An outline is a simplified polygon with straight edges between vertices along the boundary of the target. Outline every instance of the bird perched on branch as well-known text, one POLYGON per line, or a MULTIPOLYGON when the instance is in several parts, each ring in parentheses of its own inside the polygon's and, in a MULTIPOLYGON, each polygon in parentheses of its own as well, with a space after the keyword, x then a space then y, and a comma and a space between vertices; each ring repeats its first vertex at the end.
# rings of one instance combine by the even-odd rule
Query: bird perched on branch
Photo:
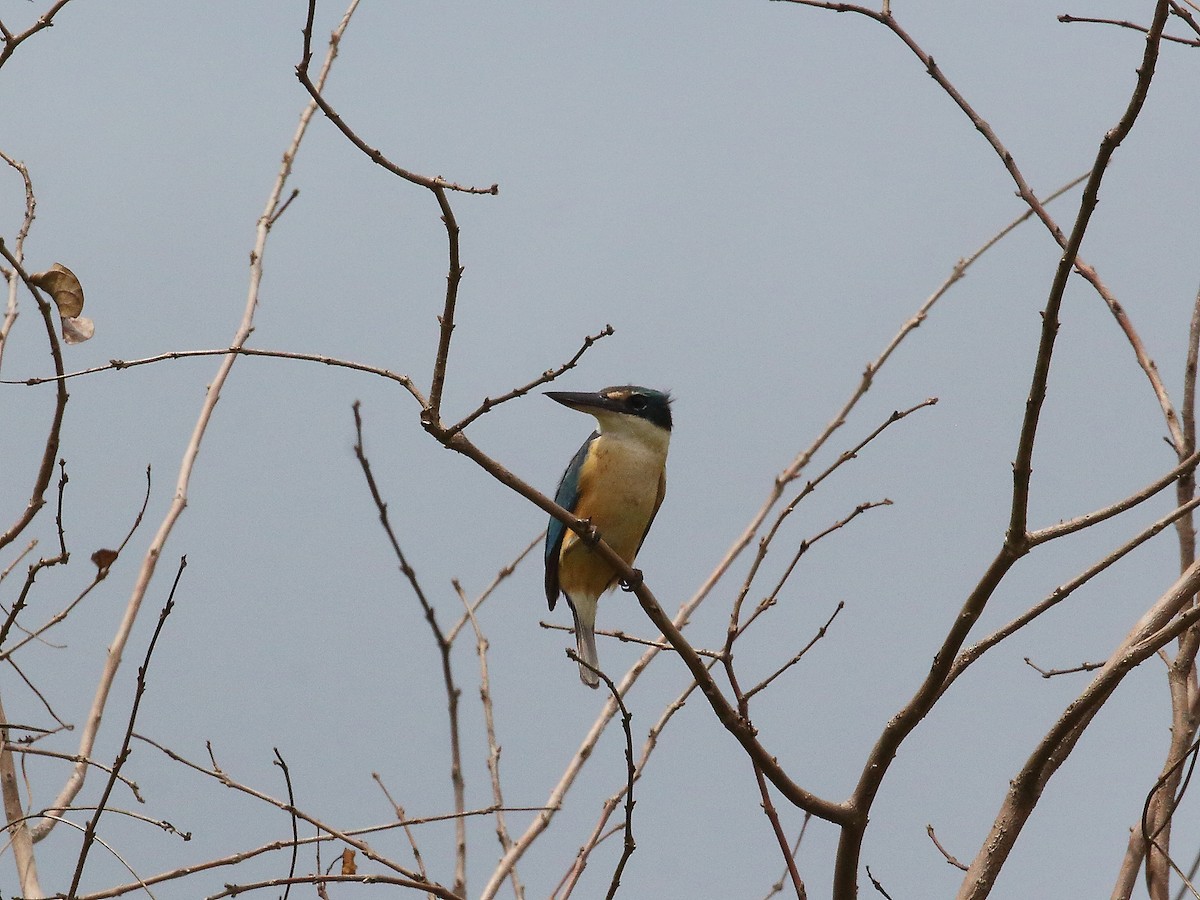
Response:
MULTIPOLYGON (((633 563, 666 493, 665 467, 672 425, 669 394, 635 385, 611 386, 595 393, 547 392, 548 397, 570 408, 594 416, 599 427, 582 445, 563 474, 554 499, 559 505, 591 523, 601 537, 628 565, 633 563)), ((617 585, 617 572, 565 524, 552 517, 547 531, 545 549, 545 588, 551 611, 562 593, 572 609, 579 658, 598 668, 594 628, 599 597, 617 585)), ((588 687, 597 688, 600 679, 582 664, 579 677, 588 687)))

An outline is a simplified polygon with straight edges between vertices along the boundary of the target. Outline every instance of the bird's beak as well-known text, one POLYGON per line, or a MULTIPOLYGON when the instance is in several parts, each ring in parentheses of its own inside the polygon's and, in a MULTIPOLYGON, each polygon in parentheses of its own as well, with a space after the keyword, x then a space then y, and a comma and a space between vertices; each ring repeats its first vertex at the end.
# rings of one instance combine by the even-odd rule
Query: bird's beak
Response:
POLYGON ((618 404, 598 392, 545 392, 546 396, 572 409, 582 412, 589 413, 595 410, 618 410, 618 404))

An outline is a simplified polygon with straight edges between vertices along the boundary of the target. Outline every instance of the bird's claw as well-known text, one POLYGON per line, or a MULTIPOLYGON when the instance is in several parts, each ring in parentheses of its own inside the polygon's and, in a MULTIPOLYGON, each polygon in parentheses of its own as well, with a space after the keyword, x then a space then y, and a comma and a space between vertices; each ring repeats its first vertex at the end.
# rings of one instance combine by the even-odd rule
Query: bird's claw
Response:
POLYGON ((633 592, 643 581, 643 574, 641 570, 634 568, 632 572, 633 577, 621 581, 620 586, 621 590, 628 592, 633 592))

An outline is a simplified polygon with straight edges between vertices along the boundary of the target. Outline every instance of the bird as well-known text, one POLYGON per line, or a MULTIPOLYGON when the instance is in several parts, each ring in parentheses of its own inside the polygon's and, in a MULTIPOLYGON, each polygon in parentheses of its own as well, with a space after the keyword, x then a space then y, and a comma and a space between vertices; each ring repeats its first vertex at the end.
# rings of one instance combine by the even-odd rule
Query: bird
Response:
MULTIPOLYGON (((554 501, 575 515, 589 521, 603 539, 627 564, 632 565, 665 496, 667 456, 672 427, 671 398, 667 392, 634 385, 617 385, 594 392, 546 392, 546 396, 567 407, 593 416, 599 425, 574 455, 558 485, 554 501)), ((551 517, 545 538, 545 588, 550 610, 554 610, 559 595, 565 595, 573 615, 578 657, 592 667, 599 667, 594 631, 599 598, 617 585, 618 573, 561 521, 551 517)), ((597 688, 600 680, 594 671, 580 664, 580 678, 588 687, 597 688)))

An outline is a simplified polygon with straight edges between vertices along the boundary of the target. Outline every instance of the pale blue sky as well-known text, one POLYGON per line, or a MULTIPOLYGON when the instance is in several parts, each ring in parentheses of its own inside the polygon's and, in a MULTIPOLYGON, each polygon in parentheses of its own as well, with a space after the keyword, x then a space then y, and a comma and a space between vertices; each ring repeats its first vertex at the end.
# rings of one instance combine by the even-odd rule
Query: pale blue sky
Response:
MULTIPOLYGON (((865 18, 773 3, 364 3, 344 40, 327 96, 362 135, 406 168, 470 184, 500 183, 499 196, 453 196, 466 264, 446 395, 455 416, 569 358, 586 334, 615 327, 558 386, 583 390, 632 380, 676 394, 669 494, 638 564, 668 610, 690 597, 761 503, 775 475, 835 415, 870 361, 955 264, 1023 210, 997 157, 897 39, 865 18)), ((115 752, 142 649, 180 553, 190 562, 155 662, 138 729, 198 760, 211 739, 222 767, 267 792, 284 793, 271 748, 289 760, 300 805, 346 828, 389 819, 373 770, 414 816, 449 810, 443 691, 431 638, 389 552, 352 453, 351 402, 362 400, 367 448, 405 550, 445 623, 460 613, 450 578, 474 595, 544 527, 544 515, 423 434, 412 398, 382 379, 308 364, 243 358, 234 367, 128 657, 98 756, 115 752)), ((82 278, 97 337, 68 351, 68 368, 229 343, 242 311, 254 225, 306 97, 296 79, 304 3, 75 2, 0 69, 0 149, 28 163, 40 205, 25 251, 32 271, 60 260, 82 278)), ((829 636, 755 705, 762 738, 806 787, 841 800, 884 722, 911 696, 962 600, 1002 541, 1017 433, 1057 246, 1029 223, 982 259, 899 351, 811 475, 896 410, 937 395, 940 404, 898 424, 800 507, 770 558, 761 596, 797 544, 868 500, 893 499, 816 547, 764 625, 738 645, 746 682, 788 659, 845 600, 829 636)), ((874 808, 863 859, 896 899, 953 896, 959 879, 925 837, 927 822, 960 859, 973 857, 1017 768, 1087 676, 1042 681, 1021 659, 1057 668, 1103 658, 1172 578, 1177 554, 1170 532, 976 665, 904 745, 874 808)), ((318 118, 300 152, 292 185, 301 191, 271 236, 253 346, 327 354, 429 378, 445 276, 445 239, 431 195, 388 176, 318 118)), ((139 505, 146 464, 155 469, 148 519, 106 583, 52 639, 70 648, 29 647, 23 664, 65 719, 79 722, 142 554, 169 503, 182 451, 217 362, 210 357, 73 380, 61 454, 68 460, 67 529, 74 564, 39 577, 33 621, 56 610, 90 578, 88 554, 118 541, 139 505)), ((1057 23, 1057 13, 1145 19, 1152 4, 896 3, 895 14, 1003 139, 1033 186, 1044 194, 1084 171, 1126 104, 1144 44, 1132 30, 1057 23)), ((1141 121, 1114 159, 1083 253, 1126 306, 1177 401, 1196 280, 1197 49, 1167 44, 1141 121)), ((783 869, 743 755, 696 699, 673 722, 640 789, 624 897, 762 897, 783 869)), ((1038 527, 1110 503, 1172 467, 1161 414, 1130 350, 1097 297, 1077 278, 1070 285, 1035 464, 1032 524, 1038 527)), ((1105 896, 1167 744, 1167 691, 1160 664, 1132 674, 1048 789, 993 897, 1105 896)), ((484 608, 508 802, 540 805, 604 700, 581 686, 546 618, 539 562, 531 557, 484 608)), ((190 843, 110 817, 105 833, 144 875, 287 835, 288 820, 138 748, 128 766, 149 800, 142 812, 194 833, 190 843)), ((473 440, 547 492, 592 424, 535 394, 495 410, 470 428, 473 440)), ((1168 497, 1023 560, 993 600, 976 636, 1009 619, 1172 506, 1168 497)), ((549 894, 625 771, 617 732, 606 735, 561 817, 521 866, 531 898, 549 894)), ((44 437, 52 388, 1 388, 4 516, 22 509, 44 437)), ((470 805, 489 803, 470 640, 454 659, 463 687, 470 805)), ((682 664, 663 656, 631 697, 636 744, 685 682, 682 664)), ((9 379, 45 374, 50 363, 26 297, 1 373, 9 379)), ((798 857, 812 897, 828 896, 835 830, 814 822, 798 857)), ((747 557, 702 609, 689 633, 699 646, 719 645, 747 557)), ((228 881, 286 874, 282 858, 155 889, 157 898, 206 896, 228 881)), ((473 823, 469 893, 477 894, 498 853, 489 821, 473 823)), ((56 890, 78 836, 61 828, 41 850, 45 887, 56 890)), ((635 602, 620 592, 601 605, 600 626, 651 632, 635 602)), ((10 241, 20 221, 20 182, 0 171, 0 234, 10 241)), ((450 829, 432 826, 422 844, 434 877, 449 883, 450 829)), ((11 718, 46 719, 12 672, 0 677, 11 718)), ((618 848, 597 852, 576 897, 602 896, 618 848)), ((39 804, 58 789, 59 763, 31 764, 39 804)), ((85 883, 94 889, 125 877, 97 850, 85 883)), ((47 3, 6 0, 0 18, 14 30, 47 3)), ((605 639, 601 660, 616 675, 638 652, 605 639)), ((1199 835, 1185 816, 1175 840, 1186 859, 1199 835)), ((318 32, 326 35, 343 10, 322 2, 318 32)), ((1052 207, 1064 227, 1074 219, 1075 193, 1052 207)), ((399 835, 372 843, 406 859, 399 835)), ((0 888, 12 892, 10 861, 0 859, 0 888)), ((45 514, 33 531, 52 543, 53 521, 45 514)))

